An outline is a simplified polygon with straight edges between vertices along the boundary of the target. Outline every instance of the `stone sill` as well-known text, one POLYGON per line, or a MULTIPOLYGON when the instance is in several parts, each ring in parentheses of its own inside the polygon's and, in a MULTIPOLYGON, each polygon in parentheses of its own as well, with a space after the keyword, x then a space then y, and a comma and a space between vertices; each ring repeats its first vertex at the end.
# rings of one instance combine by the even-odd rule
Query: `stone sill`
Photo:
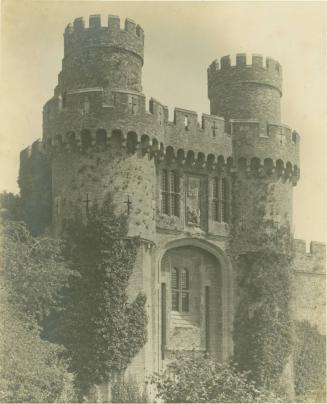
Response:
POLYGON ((190 353, 195 352, 204 353, 208 351, 206 350, 208 349, 199 347, 192 349, 174 349, 168 346, 164 348, 164 351, 167 353, 184 352, 190 353))

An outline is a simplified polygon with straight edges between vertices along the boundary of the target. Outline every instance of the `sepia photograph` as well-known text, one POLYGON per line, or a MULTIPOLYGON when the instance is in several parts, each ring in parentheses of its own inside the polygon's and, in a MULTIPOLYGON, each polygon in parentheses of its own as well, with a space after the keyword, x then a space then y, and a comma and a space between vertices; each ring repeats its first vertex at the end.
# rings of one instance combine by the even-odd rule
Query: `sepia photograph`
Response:
POLYGON ((326 217, 327 195, 326 130, 327 91, 326 84, 326 2, 296 1, 165 1, 1 0, 0 241, 0 403, 326 403, 326 217))

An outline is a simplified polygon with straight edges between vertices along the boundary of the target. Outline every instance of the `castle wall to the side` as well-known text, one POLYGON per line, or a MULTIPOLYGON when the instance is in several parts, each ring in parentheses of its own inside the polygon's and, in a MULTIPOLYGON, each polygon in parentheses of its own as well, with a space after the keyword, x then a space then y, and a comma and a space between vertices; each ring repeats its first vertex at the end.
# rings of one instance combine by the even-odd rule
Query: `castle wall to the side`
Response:
POLYGON ((27 224, 30 231, 35 235, 48 231, 51 225, 52 185, 51 163, 49 157, 44 151, 41 143, 36 141, 33 145, 21 152, 20 159, 20 168, 18 180, 22 202, 24 219, 27 224))
POLYGON ((317 326, 318 330, 322 335, 326 335, 326 248, 325 243, 311 242, 310 248, 310 252, 306 252, 306 244, 304 240, 295 240, 295 254, 293 264, 294 274, 292 288, 292 310, 294 318, 299 321, 307 320, 313 326, 317 326))

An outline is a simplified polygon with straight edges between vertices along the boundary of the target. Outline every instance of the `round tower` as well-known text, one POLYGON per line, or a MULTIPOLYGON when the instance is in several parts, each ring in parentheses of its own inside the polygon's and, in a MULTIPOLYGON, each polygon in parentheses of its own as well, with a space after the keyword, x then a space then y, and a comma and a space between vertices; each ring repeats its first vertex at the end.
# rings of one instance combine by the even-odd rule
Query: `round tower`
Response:
POLYGON ((246 54, 236 54, 236 66, 231 66, 230 56, 225 56, 220 59, 220 65, 217 60, 213 61, 208 70, 208 95, 210 102, 210 110, 212 114, 224 117, 226 120, 233 119, 254 119, 264 122, 281 123, 280 98, 282 94, 282 70, 280 64, 271 58, 267 58, 264 66, 262 55, 252 55, 252 64, 247 64, 246 54))
POLYGON ((250 231, 258 214, 256 210, 260 202, 265 201, 265 217, 278 227, 284 224, 292 225, 292 188, 296 183, 299 177, 299 135, 281 122, 280 98, 282 94, 282 70, 279 62, 267 57, 264 63, 261 55, 252 55, 252 65, 247 65, 245 54, 236 54, 236 65, 232 67, 229 55, 220 58, 220 64, 216 61, 212 62, 208 69, 208 91, 211 113, 225 118, 225 130, 232 134, 233 158, 236 166, 233 190, 233 219, 244 247, 249 248, 251 236, 250 231))
POLYGON ((64 221, 78 211, 86 219, 89 210, 94 203, 101 204, 108 192, 113 196, 117 214, 124 213, 129 216, 129 236, 137 236, 152 241, 155 231, 154 211, 155 191, 155 163, 151 153, 152 137, 161 138, 163 129, 155 115, 146 112, 141 80, 143 60, 144 36, 142 28, 130 19, 126 19, 122 29, 118 17, 109 15, 107 26, 101 26, 101 15, 91 15, 89 19, 89 27, 85 27, 84 19, 80 18, 75 19, 73 24, 68 25, 64 33, 64 58, 53 97, 45 105, 43 111, 43 138, 46 149, 51 157, 52 193, 52 223, 55 234, 61 232, 64 221))
MULTIPOLYGON (((67 26, 64 35, 64 57, 53 97, 43 107, 43 143, 51 166, 51 183, 52 228, 53 234, 60 235, 67 220, 77 216, 86 221, 93 205, 101 206, 108 194, 112 196, 116 215, 127 215, 128 227, 127 237, 139 237, 140 243, 134 269, 129 281, 128 295, 133 300, 140 291, 145 292, 150 306, 153 293, 150 280, 151 268, 151 253, 156 237, 155 209, 156 193, 156 168, 154 156, 163 138, 164 128, 159 113, 150 108, 150 112, 146 111, 141 78, 142 73, 144 36, 142 28, 129 19, 125 20, 124 28, 120 27, 119 17, 109 16, 107 26, 101 26, 100 15, 89 16, 89 27, 86 27, 82 18, 75 19, 74 23, 67 26)), ((129 368, 142 379, 148 367, 145 363, 151 363, 152 357, 151 345, 147 344, 134 359, 129 368)), ((153 325, 150 317, 147 332, 151 341, 153 325)))

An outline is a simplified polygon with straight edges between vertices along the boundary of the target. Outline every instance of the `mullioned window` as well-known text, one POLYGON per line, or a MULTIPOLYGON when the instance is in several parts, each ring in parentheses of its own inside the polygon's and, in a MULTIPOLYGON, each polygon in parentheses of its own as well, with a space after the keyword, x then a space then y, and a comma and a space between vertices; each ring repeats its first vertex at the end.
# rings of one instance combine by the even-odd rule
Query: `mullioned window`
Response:
POLYGON ((180 190, 179 177, 176 171, 171 171, 164 169, 161 174, 161 213, 171 216, 175 216, 180 217, 180 190))

